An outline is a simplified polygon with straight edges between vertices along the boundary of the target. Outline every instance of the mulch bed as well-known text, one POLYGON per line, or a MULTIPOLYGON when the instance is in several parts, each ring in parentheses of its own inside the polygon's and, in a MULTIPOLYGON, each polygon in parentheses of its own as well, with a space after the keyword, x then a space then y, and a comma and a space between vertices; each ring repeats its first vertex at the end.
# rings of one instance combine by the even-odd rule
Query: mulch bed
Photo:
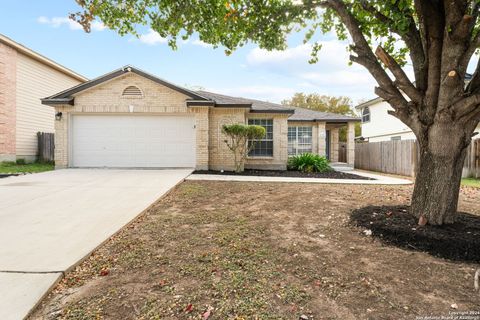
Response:
POLYGON ((376 180, 371 178, 370 178, 348 173, 336 171, 305 173, 305 172, 286 170, 259 170, 247 169, 242 172, 238 173, 231 171, 226 171, 202 170, 198 170, 194 171, 194 174, 206 174, 227 175, 250 176, 257 176, 280 177, 289 177, 312 178, 319 178, 342 179, 347 179, 370 180, 376 180))
POLYGON ((422 251, 427 252, 435 256, 457 261, 463 261, 480 262, 480 216, 462 212, 458 212, 457 220, 454 224, 441 226, 435 226, 427 225, 422 227, 417 224, 417 219, 409 214, 409 206, 368 206, 352 211, 350 223, 372 231, 372 236, 380 239, 384 242, 393 245, 417 251, 422 251))

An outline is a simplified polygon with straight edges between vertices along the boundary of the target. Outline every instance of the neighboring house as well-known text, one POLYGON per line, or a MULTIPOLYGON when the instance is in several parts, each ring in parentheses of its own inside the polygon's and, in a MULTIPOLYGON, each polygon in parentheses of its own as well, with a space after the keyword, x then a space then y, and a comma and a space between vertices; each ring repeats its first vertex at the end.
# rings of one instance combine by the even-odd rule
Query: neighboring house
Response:
POLYGON ((54 132, 54 111, 49 107, 41 104, 40 98, 44 97, 86 81, 87 79, 80 75, 33 51, 0 34, 0 161, 14 161, 20 158, 30 161, 35 160, 37 153, 37 132, 54 132))
POLYGON ((246 168, 275 169, 285 170, 289 155, 311 152, 327 156, 335 163, 338 159, 338 131, 341 126, 348 126, 348 163, 353 167, 354 157, 354 123, 360 119, 341 115, 319 112, 255 100, 233 97, 202 91, 191 91, 172 84, 131 66, 127 66, 120 69, 42 100, 44 104, 54 107, 58 119, 55 123, 55 162, 57 168, 74 167, 193 167, 199 169, 232 170, 234 166, 232 153, 226 146, 222 128, 223 124, 244 123, 260 125, 266 128, 266 136, 257 142, 246 162, 246 168))
MULTIPOLYGON (((356 106, 356 108, 361 116, 362 120, 362 133, 361 138, 369 142, 374 142, 396 140, 400 140, 417 139, 411 129, 397 118, 387 113, 388 110, 394 110, 386 101, 378 97, 356 106)), ((476 132, 480 132, 480 123, 477 127, 476 132)))

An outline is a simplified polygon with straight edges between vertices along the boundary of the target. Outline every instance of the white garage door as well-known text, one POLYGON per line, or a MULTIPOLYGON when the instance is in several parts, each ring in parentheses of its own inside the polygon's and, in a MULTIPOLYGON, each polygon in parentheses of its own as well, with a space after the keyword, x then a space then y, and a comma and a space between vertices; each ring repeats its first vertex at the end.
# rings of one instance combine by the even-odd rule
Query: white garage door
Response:
POLYGON ((115 167, 119 168, 128 167, 146 168, 175 167, 195 167, 195 137, 194 118, 187 116, 147 116, 115 115, 73 115, 72 120, 72 136, 70 142, 72 146, 72 167, 115 167))

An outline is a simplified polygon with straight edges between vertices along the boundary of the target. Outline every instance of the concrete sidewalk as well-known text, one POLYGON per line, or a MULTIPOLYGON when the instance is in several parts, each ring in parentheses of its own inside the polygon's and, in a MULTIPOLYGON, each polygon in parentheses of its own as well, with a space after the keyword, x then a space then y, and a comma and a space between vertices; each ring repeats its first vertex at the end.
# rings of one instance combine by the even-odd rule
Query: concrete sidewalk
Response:
POLYGON ((185 180, 200 180, 221 181, 268 182, 278 182, 301 183, 310 183, 333 184, 348 184, 371 185, 408 185, 413 183, 410 180, 380 175, 356 170, 352 170, 347 172, 353 174, 375 179, 377 180, 343 179, 315 178, 279 177, 255 176, 216 175, 210 174, 192 174, 185 180))
POLYGON ((62 277, 64 272, 74 266, 92 251, 190 174, 192 170, 112 170, 90 169, 69 169, 0 179, 0 278, 0 320, 21 319, 27 315, 49 289, 62 277))

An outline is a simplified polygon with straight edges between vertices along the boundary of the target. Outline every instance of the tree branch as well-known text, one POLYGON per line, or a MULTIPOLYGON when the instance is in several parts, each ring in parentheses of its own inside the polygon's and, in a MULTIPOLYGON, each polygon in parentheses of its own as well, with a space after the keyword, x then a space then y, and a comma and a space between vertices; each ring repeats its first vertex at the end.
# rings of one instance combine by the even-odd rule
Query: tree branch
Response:
POLYGON ((425 97, 424 102, 427 121, 433 121, 438 104, 442 64, 443 41, 445 26, 445 20, 443 2, 436 0, 415 0, 414 3, 419 21, 420 31, 422 35, 422 42, 426 56, 427 79, 426 80, 427 86, 425 92, 425 97))
POLYGON ((470 96, 460 100, 452 105, 452 108, 455 113, 455 117, 458 119, 463 118, 468 120, 472 118, 475 114, 477 112, 480 110, 480 94, 474 94, 470 96))
POLYGON ((411 14, 408 14, 402 10, 408 20, 408 29, 405 31, 398 28, 393 20, 383 14, 367 1, 366 0, 362 0, 361 3, 363 9, 373 15, 377 19, 389 27, 391 31, 399 35, 406 45, 409 50, 410 57, 413 65, 414 74, 417 88, 421 91, 424 91, 426 87, 426 76, 427 74, 425 53, 419 29, 416 26, 415 20, 411 14))
POLYGON ((392 73, 396 79, 396 83, 401 90, 413 101, 418 104, 422 102, 423 95, 417 90, 403 70, 395 60, 395 59, 388 54, 381 46, 378 46, 375 52, 376 55, 382 62, 392 73))
POLYGON ((362 65, 371 73, 382 89, 395 99, 390 98, 391 103, 395 103, 394 108, 402 108, 408 103, 399 90, 394 84, 375 56, 360 28, 360 25, 358 21, 348 10, 344 2, 340 0, 327 0, 322 2, 321 1, 322 6, 334 10, 349 32, 355 45, 351 47, 357 55, 350 57, 353 62, 356 62, 362 65))

